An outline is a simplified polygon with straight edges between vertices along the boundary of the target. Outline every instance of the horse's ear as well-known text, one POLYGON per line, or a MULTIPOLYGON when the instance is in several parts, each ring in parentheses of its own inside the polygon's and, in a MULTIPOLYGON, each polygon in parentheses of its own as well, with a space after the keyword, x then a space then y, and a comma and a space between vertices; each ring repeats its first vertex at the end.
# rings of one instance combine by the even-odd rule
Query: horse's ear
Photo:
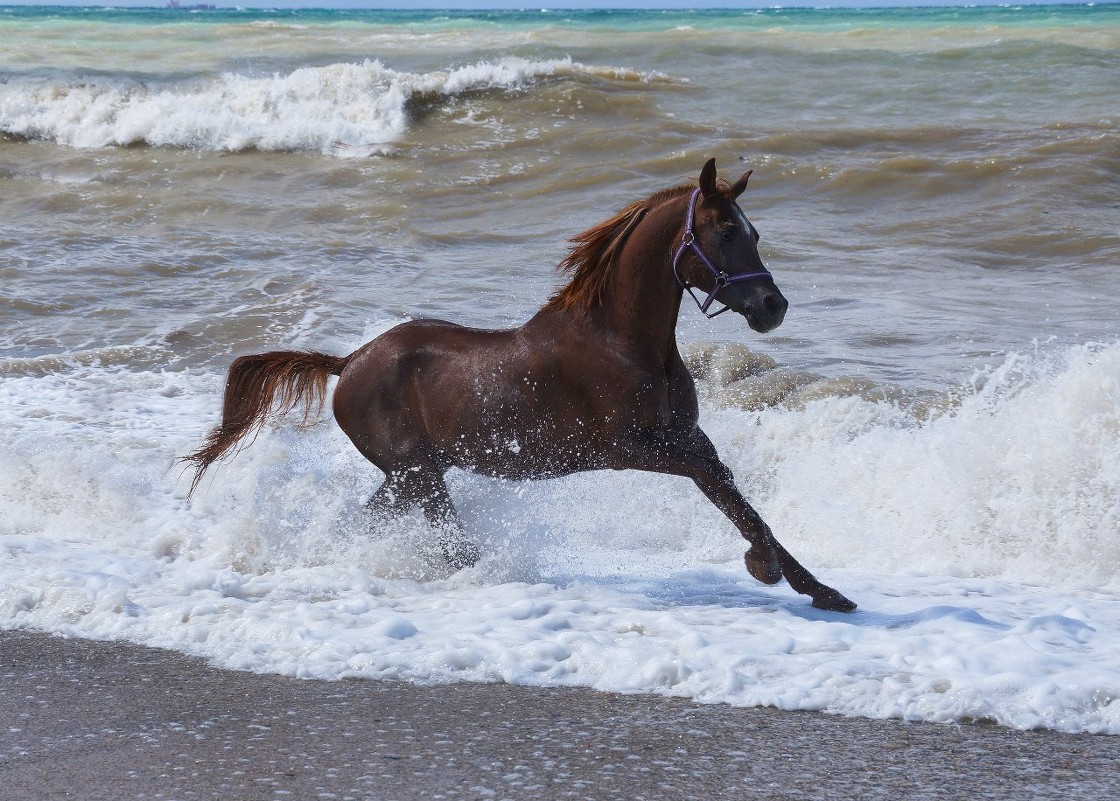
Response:
POLYGON ((718 194, 718 190, 716 178, 716 172, 715 159, 713 158, 707 161, 702 170, 699 180, 699 186, 704 197, 709 198, 714 197, 718 194))
POLYGON ((753 172, 753 170, 748 170, 735 184, 730 187, 730 193, 733 198, 738 198, 746 189, 749 178, 753 172))

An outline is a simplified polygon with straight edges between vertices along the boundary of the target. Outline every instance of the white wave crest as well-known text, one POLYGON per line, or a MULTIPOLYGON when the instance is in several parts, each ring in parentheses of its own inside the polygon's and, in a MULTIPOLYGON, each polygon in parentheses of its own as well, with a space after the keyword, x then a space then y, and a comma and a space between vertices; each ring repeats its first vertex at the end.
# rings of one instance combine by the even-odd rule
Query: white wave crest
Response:
MULTIPOLYGON (((1080 346, 1058 354, 1008 357, 1003 364, 977 377, 975 387, 947 410, 918 422, 890 402, 832 397, 806 403, 803 409, 767 410, 755 415, 757 426, 734 440, 742 445, 735 453, 745 475, 763 475, 757 490, 766 496, 767 518, 777 531, 793 532, 810 561, 856 569, 982 577, 1086 588, 1120 585, 1120 345, 1080 346)), ((739 419, 730 411, 727 424, 739 419)))
POLYGON ((22 137, 51 140, 69 147, 88 148, 141 144, 214 150, 318 151, 329 154, 360 155, 381 151, 405 138, 410 127, 410 104, 490 90, 516 90, 548 76, 583 75, 629 80, 643 77, 621 71, 574 64, 570 59, 532 60, 513 57, 478 63, 444 72, 414 73, 392 70, 377 60, 297 69, 288 74, 258 77, 227 73, 216 78, 168 83, 125 78, 13 77, 0 84, 0 131, 22 137))

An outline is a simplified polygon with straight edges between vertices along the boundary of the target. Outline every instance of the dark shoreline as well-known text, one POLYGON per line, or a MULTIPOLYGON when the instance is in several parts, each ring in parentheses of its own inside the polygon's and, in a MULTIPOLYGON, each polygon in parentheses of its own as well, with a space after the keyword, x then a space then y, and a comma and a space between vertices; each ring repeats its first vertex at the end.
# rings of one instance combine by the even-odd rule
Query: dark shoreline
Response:
POLYGON ((366 680, 327 682, 221 670, 180 654, 128 644, 68 639, 28 631, 0 631, 0 800, 131 799, 375 799, 381 801, 432 799, 766 799, 1109 799, 1120 797, 1120 737, 1015 731, 982 725, 946 726, 707 705, 650 696, 626 696, 581 690, 466 684, 431 687, 366 680))

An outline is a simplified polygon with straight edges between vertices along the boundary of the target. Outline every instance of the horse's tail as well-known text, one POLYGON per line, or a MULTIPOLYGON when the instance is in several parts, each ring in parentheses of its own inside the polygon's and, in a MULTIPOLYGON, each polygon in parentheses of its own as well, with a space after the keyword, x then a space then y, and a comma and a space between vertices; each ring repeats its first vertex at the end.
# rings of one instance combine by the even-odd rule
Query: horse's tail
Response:
POLYGON ((305 410, 305 421, 324 404, 329 376, 341 374, 351 357, 338 357, 316 352, 277 351, 268 353, 242 356, 234 360, 229 369, 224 395, 222 421, 208 435, 200 449, 181 459, 194 464, 195 470, 188 497, 193 493, 207 469, 245 437, 263 424, 276 406, 275 415, 286 414, 302 403, 305 410))

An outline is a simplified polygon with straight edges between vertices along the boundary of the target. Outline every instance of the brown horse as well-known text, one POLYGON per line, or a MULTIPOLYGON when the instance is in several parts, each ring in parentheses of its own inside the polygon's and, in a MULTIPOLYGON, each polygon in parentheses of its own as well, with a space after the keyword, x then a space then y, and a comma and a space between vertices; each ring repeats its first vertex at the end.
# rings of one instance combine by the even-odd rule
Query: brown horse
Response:
POLYGON ((302 404, 309 414, 325 397, 329 375, 340 376, 333 397, 334 416, 359 451, 386 475, 369 503, 376 509, 402 513, 417 505, 441 532, 444 555, 454 568, 474 564, 479 551, 464 535, 443 476, 452 466, 515 480, 561 476, 579 471, 635 469, 689 477, 751 544, 745 558, 748 571, 762 583, 776 584, 784 575, 796 591, 811 596, 817 608, 851 612, 856 604, 818 581, 786 551, 736 487, 732 475, 698 424, 698 405, 693 380, 679 353, 674 330, 685 289, 705 314, 715 300, 744 316, 752 329, 763 333, 780 325, 788 305, 757 253, 758 234, 736 203, 751 172, 730 185, 717 179, 714 159, 704 164, 698 187, 682 186, 655 193, 574 238, 571 250, 559 266, 571 279, 525 325, 513 330, 478 330, 432 319, 402 323, 344 358, 313 352, 276 352, 239 357, 230 367, 221 422, 198 451, 185 458, 196 466, 192 493, 207 468, 265 421, 275 405, 281 415, 302 404), (707 294, 702 302, 693 292, 694 287, 707 294))

